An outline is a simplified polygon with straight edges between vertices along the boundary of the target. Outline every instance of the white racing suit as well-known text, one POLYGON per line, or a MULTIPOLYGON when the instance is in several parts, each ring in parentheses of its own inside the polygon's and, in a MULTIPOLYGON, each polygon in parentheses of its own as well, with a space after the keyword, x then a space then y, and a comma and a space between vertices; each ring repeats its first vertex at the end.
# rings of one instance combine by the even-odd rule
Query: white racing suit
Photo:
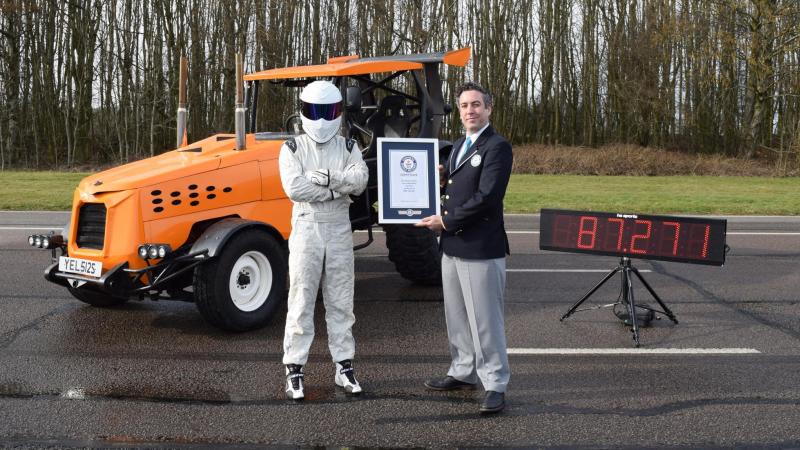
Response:
POLYGON ((368 180, 368 170, 357 144, 338 135, 324 144, 318 144, 305 134, 289 140, 281 148, 279 159, 281 181, 285 192, 293 202, 292 229, 289 240, 289 270, 290 284, 284 342, 283 364, 306 365, 314 334, 313 318, 318 289, 321 281, 327 327, 329 349, 334 362, 353 359, 355 348, 352 327, 355 321, 353 310, 354 280, 354 263, 352 231, 349 216, 350 194, 357 195, 364 191, 368 180), (311 173, 320 169, 328 171, 327 187, 311 181, 311 173))

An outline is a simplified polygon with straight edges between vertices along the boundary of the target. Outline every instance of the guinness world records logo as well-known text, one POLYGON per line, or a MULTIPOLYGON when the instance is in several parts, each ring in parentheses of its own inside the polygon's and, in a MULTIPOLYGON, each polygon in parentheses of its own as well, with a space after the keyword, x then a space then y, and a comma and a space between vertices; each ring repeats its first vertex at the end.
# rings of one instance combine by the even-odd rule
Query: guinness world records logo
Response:
POLYGON ((400 166, 402 170, 408 173, 415 171, 417 167, 417 162, 415 158, 411 156, 404 156, 400 161, 400 166))

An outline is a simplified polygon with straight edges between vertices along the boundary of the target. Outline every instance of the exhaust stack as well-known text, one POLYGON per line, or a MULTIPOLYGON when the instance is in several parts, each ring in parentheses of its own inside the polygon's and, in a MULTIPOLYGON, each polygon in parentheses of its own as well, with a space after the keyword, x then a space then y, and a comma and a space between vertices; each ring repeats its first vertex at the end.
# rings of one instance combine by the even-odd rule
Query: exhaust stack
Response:
POLYGON ((245 113, 246 109, 244 105, 243 67, 242 55, 237 52, 236 59, 236 92, 235 115, 235 123, 236 145, 236 150, 244 150, 246 145, 245 144, 246 133, 245 132, 245 113))
POLYGON ((177 142, 176 147, 182 147, 187 145, 187 136, 186 129, 187 121, 186 88, 188 77, 188 59, 185 57, 181 57, 180 61, 179 78, 179 96, 177 114, 177 142))

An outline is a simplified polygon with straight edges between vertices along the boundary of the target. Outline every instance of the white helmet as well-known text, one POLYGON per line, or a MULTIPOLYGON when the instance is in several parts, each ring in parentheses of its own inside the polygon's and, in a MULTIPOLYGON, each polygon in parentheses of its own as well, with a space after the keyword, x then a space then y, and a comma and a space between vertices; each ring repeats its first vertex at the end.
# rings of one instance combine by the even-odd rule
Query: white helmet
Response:
POLYGON ((318 143, 324 143, 329 141, 338 133, 341 126, 341 115, 343 108, 341 92, 329 81, 314 81, 306 86, 300 95, 301 105, 301 119, 304 131, 313 140, 318 143))

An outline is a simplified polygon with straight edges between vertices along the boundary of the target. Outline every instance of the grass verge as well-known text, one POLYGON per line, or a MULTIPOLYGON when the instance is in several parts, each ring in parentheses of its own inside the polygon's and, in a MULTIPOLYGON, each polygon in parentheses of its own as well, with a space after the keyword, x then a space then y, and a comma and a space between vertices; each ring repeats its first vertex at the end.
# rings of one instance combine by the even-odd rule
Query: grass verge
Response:
MULTIPOLYGON (((506 211, 517 213, 536 213, 542 208, 555 208, 617 212, 654 213, 756 215, 800 215, 800 178, 745 177, 675 176, 648 177, 644 176, 603 176, 514 174, 511 180, 505 200, 506 211)), ((0 210, 70 210, 73 190, 86 173, 53 172, 27 172, 5 171, 0 173, 3 188, 0 192, 0 210)))
POLYGON ((4 187, 0 191, 0 210, 70 210, 71 206, 73 193, 80 180, 86 177, 89 173, 57 172, 7 171, 1 171, 0 176, 0 186, 4 187))
POLYGON ((654 213, 750 215, 800 215, 800 180, 796 178, 681 176, 646 177, 642 176, 526 175, 513 175, 505 199, 506 212, 536 212, 542 208, 556 208, 615 212, 654 213))

